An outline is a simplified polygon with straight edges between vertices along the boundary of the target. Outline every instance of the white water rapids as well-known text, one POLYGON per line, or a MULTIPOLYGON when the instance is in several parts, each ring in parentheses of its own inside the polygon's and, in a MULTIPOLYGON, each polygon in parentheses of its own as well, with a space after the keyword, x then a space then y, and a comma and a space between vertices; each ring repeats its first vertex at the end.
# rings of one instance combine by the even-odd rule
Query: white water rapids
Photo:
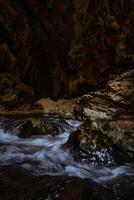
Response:
MULTIPOLYGON (((83 178, 90 178, 99 182, 108 181, 118 177, 124 174, 129 175, 134 174, 134 170, 129 165, 117 167, 106 167, 100 168, 94 167, 89 164, 80 162, 76 162, 73 158, 69 150, 61 148, 63 144, 67 141, 70 133, 68 129, 62 132, 57 136, 46 135, 40 136, 33 136, 29 138, 20 138, 19 136, 12 134, 8 132, 4 133, 4 132, 1 128, 0 133, 0 165, 18 164, 27 169, 31 171, 33 174, 38 175, 50 174, 51 175, 62 175, 75 176, 83 178)), ((67 123, 75 130, 80 124, 78 121, 68 120, 67 119, 67 123)))

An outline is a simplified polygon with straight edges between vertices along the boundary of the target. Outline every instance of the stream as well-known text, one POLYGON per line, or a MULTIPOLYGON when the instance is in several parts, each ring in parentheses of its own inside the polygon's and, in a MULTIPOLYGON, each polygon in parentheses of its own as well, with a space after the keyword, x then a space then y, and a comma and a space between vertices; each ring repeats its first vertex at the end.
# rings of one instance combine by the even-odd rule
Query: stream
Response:
MULTIPOLYGON (((0 165, 19 165, 33 173, 35 175, 42 175, 61 176, 61 175, 78 177, 82 178, 89 178, 99 183, 103 182, 107 182, 112 180, 125 175, 130 176, 134 175, 134 169, 133 164, 127 164, 122 166, 118 166, 112 165, 100 167, 98 166, 94 166, 90 163, 81 162, 75 161, 73 157, 68 149, 63 148, 63 144, 67 142, 69 135, 72 130, 74 131, 80 126, 81 122, 73 120, 65 120, 69 127, 69 129, 65 128, 64 130, 60 131, 58 135, 53 136, 49 134, 50 135, 44 135, 32 136, 28 138, 23 138, 18 135, 14 133, 6 132, 2 129, 0 129, 0 165)), ((97 152, 98 156, 103 157, 105 152, 97 152)))

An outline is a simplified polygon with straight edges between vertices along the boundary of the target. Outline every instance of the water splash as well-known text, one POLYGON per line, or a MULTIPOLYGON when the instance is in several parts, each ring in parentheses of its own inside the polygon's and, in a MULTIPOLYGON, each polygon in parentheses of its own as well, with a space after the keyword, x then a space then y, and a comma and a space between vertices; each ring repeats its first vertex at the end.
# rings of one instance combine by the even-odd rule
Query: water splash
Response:
POLYGON ((105 167, 97 168, 99 167, 94 167, 90 164, 75 161, 69 150, 62 148, 62 145, 67 142, 70 132, 70 130, 76 130, 80 126, 80 122, 73 120, 67 120, 67 122, 71 128, 68 131, 66 128, 63 132, 58 135, 54 136, 49 135, 41 136, 31 136, 33 137, 23 139, 18 136, 14 134, 8 133, 4 133, 2 129, 0 131, 0 165, 11 164, 18 164, 27 169, 31 171, 33 174, 38 175, 50 174, 51 175, 60 175, 77 176, 83 178, 90 178, 99 182, 103 182, 111 180, 115 178, 124 174, 130 175, 134 174, 134 169, 132 165, 130 167, 129 165, 117 167, 105 167))

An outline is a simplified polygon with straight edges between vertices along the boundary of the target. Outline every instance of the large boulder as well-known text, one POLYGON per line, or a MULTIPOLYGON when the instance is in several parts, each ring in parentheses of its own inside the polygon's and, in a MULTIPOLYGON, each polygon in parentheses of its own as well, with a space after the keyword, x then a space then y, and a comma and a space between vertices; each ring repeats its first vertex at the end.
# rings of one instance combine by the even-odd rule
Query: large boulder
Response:
POLYGON ((77 100, 77 113, 75 109, 74 111, 76 117, 81 118, 85 122, 80 126, 79 130, 71 134, 69 140, 65 146, 75 149, 79 152, 81 159, 86 159, 91 161, 101 163, 109 163, 115 161, 118 163, 122 162, 127 161, 133 162, 134 160, 134 125, 134 119, 133 115, 134 109, 133 107, 134 103, 134 70, 131 71, 124 73, 108 83, 108 85, 104 91, 93 92, 88 95, 83 96, 77 100), (86 156, 82 155, 86 154, 86 156))

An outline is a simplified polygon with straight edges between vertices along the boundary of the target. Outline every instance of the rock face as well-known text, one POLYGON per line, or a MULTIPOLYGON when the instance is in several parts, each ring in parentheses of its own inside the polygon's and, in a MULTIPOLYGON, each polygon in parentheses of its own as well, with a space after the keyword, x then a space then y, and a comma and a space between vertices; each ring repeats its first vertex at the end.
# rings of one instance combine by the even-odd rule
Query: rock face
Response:
POLYGON ((25 70, 26 71, 30 63, 30 52, 32 40, 32 31, 24 12, 23 11, 16 3, 20 1, 6 1, 1 0, 0 3, 0 27, 1 31, 0 36, 0 67, 1 71, 11 71, 14 73, 18 71, 22 78, 25 74, 25 70))
POLYGON ((1 166, 0 169, 0 193, 2 200, 9 200, 9 199, 13 200, 17 199, 18 200, 31 200, 38 199, 42 200, 46 199, 61 200, 73 200, 77 197, 78 200, 85 200, 89 199, 94 200, 108 200, 106 199, 112 200, 116 200, 115 196, 113 191, 109 189, 99 185, 91 180, 87 179, 84 180, 77 178, 62 176, 57 177, 43 176, 34 176, 32 175, 27 171, 20 167, 16 166, 1 166))
POLYGON ((74 0, 76 1, 59 0, 55 1, 51 0, 47 1, 37 0, 26 0, 22 1, 16 0, 0 0, 0 71, 4 71, 16 74, 26 83, 34 87, 37 96, 44 97, 50 96, 54 98, 69 97, 83 94, 93 88, 99 87, 100 83, 102 86, 108 78, 109 74, 132 66, 133 60, 133 51, 134 47, 133 40, 133 13, 134 4, 133 0, 127 1, 126 0, 120 1, 116 0, 112 1, 108 0, 97 1, 89 0, 74 0))
POLYGON ((19 79, 20 78, 15 77, 12 75, 8 73, 1 73, 0 76, 0 110, 12 110, 17 108, 20 107, 20 109, 29 109, 32 102, 34 98, 34 90, 30 87, 29 87, 21 82, 19 79))
POLYGON ((97 183, 89 179, 82 179, 74 177, 58 176, 51 176, 47 175, 43 176, 35 176, 31 174, 26 170, 18 166, 8 165, 10 166, 0 166, 0 195, 3 200, 33 200, 37 199, 44 200, 52 199, 53 200, 73 200, 76 198, 79 200, 108 200, 106 199, 113 200, 133 200, 134 191, 134 186, 133 181, 134 177, 125 178, 121 178, 113 183, 104 186, 97 183))
POLYGON ((83 96, 77 100, 77 109, 74 111, 77 118, 81 118, 85 122, 81 125, 80 129, 71 135, 66 145, 64 146, 70 147, 78 152, 78 156, 82 159, 93 161, 95 165, 97 163, 105 163, 110 164, 113 160, 117 163, 124 162, 134 162, 134 115, 133 117, 134 109, 134 70, 131 71, 124 73, 113 80, 109 81, 107 87, 104 91, 93 92, 88 95, 83 96), (82 155, 85 154, 85 156, 82 155))

